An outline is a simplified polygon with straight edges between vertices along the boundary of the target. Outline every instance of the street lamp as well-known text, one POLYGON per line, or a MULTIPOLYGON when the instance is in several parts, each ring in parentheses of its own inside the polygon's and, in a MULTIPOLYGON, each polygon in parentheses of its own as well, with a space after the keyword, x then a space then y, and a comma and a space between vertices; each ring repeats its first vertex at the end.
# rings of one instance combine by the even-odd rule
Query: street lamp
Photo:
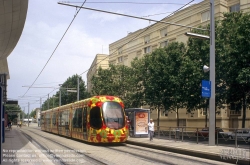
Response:
POLYGON ((215 33, 214 14, 214 0, 210 0, 210 36, 206 36, 198 34, 192 33, 185 33, 187 36, 196 37, 194 38, 210 39, 210 72, 211 90, 211 95, 209 103, 209 146, 214 146, 215 144, 215 33))

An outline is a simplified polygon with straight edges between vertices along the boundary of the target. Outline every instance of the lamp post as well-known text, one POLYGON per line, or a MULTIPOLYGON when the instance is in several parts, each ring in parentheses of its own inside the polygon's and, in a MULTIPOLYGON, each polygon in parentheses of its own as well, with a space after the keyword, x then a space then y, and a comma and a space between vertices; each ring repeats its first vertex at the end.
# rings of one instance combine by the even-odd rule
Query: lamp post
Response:
POLYGON ((214 146, 215 144, 215 106, 215 33, 214 14, 214 0, 210 0, 210 72, 211 90, 211 95, 209 103, 209 110, 210 108, 209 115, 209 146, 214 146))
POLYGON ((30 108, 29 104, 30 105, 28 101, 28 128, 29 126, 29 119, 30 115, 29 114, 29 106, 30 108))
POLYGON ((77 101, 79 101, 79 75, 77 78, 77 101))
POLYGON ((62 84, 59 84, 60 88, 59 89, 59 106, 61 106, 61 88, 62 84))
POLYGON ((192 33, 188 33, 190 32, 184 33, 188 36, 204 39, 210 39, 210 68, 209 66, 210 72, 211 90, 211 96, 209 102, 209 146, 214 146, 215 144, 215 33, 214 14, 214 0, 210 0, 210 36, 208 36, 192 33))

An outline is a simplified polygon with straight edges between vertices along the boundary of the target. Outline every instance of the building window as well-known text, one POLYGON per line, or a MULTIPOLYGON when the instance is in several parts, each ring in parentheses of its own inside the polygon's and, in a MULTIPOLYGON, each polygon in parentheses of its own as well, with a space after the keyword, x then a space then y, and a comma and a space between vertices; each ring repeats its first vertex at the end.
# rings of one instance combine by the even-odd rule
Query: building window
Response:
POLYGON ((144 43, 146 44, 150 42, 150 36, 148 35, 149 36, 145 36, 144 39, 144 43))
POLYGON ((240 11, 240 4, 237 4, 230 7, 230 12, 236 12, 240 11))
POLYGON ((209 108, 203 108, 202 111, 202 116, 206 116, 208 109, 209 108))
POLYGON ((160 112, 162 112, 161 116, 166 116, 167 117, 168 115, 168 111, 161 110, 163 111, 160 112))
POLYGON ((122 62, 123 60, 123 56, 119 57, 118 58, 118 62, 122 62))
POLYGON ((166 37, 167 35, 167 28, 166 28, 164 29, 163 29, 160 31, 161 37, 166 37))
POLYGON ((201 14, 202 19, 201 17, 202 20, 200 21, 204 22, 210 20, 210 11, 207 11, 201 14))
POLYGON ((168 44, 168 40, 165 41, 160 43, 160 47, 162 48, 167 46, 168 44))
POLYGON ((186 119, 179 119, 179 126, 182 127, 186 127, 186 119))
POLYGON ((144 48, 144 53, 150 53, 151 51, 151 47, 149 46, 144 48))
POLYGON ((122 54, 122 48, 119 48, 118 50, 118 54, 122 54))

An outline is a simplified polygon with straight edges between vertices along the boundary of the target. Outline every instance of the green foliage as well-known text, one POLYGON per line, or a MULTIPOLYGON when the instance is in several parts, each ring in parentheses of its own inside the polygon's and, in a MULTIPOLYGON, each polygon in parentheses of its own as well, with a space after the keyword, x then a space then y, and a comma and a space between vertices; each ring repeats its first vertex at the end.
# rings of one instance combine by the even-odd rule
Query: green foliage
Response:
POLYGON ((135 76, 132 68, 122 65, 109 65, 111 66, 107 69, 98 68, 98 73, 97 75, 92 77, 92 94, 95 95, 111 95, 120 97, 124 102, 126 107, 127 108, 135 106, 139 105, 138 104, 135 97, 134 92, 136 85, 135 76))
MULTIPOLYGON (((182 108, 186 108, 188 112, 198 109, 205 108, 206 104, 206 99, 201 97, 201 80, 209 80, 209 72, 203 73, 203 65, 209 66, 210 58, 210 44, 209 40, 205 40, 194 38, 189 38, 186 46, 182 43, 170 43, 165 49, 157 49, 151 53, 145 55, 140 59, 134 59, 131 64, 130 68, 123 66, 112 66, 108 69, 98 69, 98 74, 92 78, 93 90, 92 92, 97 95, 103 94, 120 96, 125 102, 125 107, 138 107, 142 105, 148 105, 153 109, 163 109, 166 111, 175 111, 178 119, 178 109, 182 108)), ((216 108, 223 108, 224 105, 229 103, 242 104, 243 110, 243 120, 245 120, 246 103, 250 104, 250 34, 250 15, 237 12, 224 14, 224 19, 216 22, 215 67, 216 69, 215 74, 216 108)), ((209 31, 200 31, 194 30, 193 32, 201 34, 209 35, 209 31)), ((208 29, 210 27, 202 27, 208 29)))
POLYGON ((15 113, 20 112, 22 112, 20 106, 18 105, 8 105, 6 104, 4 105, 5 109, 5 113, 9 114, 8 115, 8 120, 15 121, 13 120, 17 118, 17 114, 15 113))
POLYGON ((36 111, 34 110, 30 113, 29 117, 30 115, 30 119, 31 117, 35 118, 36 114, 36 111))
MULTIPOLYGON (((75 92, 69 92, 68 93, 67 88, 75 88, 76 91, 77 89, 77 80, 79 76, 77 75, 72 75, 74 76, 70 77, 62 84, 61 89, 61 105, 64 105, 78 101, 77 100, 77 93, 75 92)), ((59 102, 60 92, 55 92, 57 93, 45 101, 42 105, 42 110, 46 110, 54 107, 58 107, 59 106, 59 102)), ((89 95, 86 89, 86 87, 85 83, 80 76, 79 81, 79 100, 81 100, 89 97, 89 95)))
POLYGON ((249 34, 250 30, 250 13, 232 12, 234 13, 228 13, 224 14, 224 19, 222 20, 218 29, 218 34, 217 41, 221 43, 218 53, 221 58, 221 68, 224 68, 224 71, 222 75, 222 78, 225 82, 227 86, 226 95, 226 103, 233 103, 237 104, 241 103, 243 108, 243 117, 242 128, 245 128, 246 108, 246 104, 249 103, 250 87, 250 36, 249 34))

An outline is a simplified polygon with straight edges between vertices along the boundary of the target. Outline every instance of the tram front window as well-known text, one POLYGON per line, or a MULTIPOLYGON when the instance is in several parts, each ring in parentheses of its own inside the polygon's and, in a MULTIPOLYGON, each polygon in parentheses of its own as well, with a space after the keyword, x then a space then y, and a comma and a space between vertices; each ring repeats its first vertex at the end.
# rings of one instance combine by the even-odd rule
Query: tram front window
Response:
POLYGON ((119 103, 115 102, 105 102, 102 107, 103 111, 103 115, 104 121, 107 127, 114 129, 119 129, 124 127, 125 125, 124 120, 124 116, 121 105, 119 103))

